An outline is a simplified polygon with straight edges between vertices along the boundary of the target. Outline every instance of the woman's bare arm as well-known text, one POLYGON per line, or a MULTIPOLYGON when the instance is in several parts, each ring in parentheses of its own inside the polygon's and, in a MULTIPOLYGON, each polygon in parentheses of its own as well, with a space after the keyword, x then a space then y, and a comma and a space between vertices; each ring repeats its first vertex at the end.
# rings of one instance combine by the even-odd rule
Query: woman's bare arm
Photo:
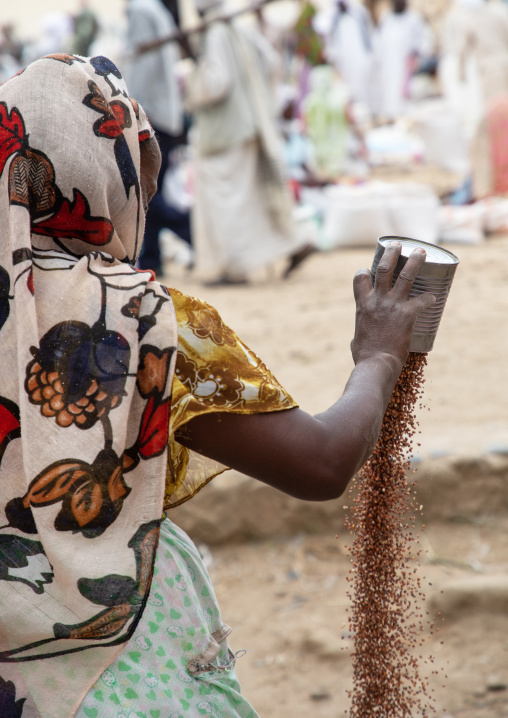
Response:
POLYGON ((409 300, 409 292, 420 267, 425 260, 425 254, 417 249, 409 259, 392 290, 391 286, 393 271, 400 252, 400 244, 387 248, 379 264, 373 290, 368 270, 361 270, 355 277, 354 287, 357 306, 355 337, 352 343, 353 357, 356 365, 340 399, 325 412, 312 416, 297 408, 278 412, 250 415, 218 413, 198 417, 189 422, 176 437, 185 446, 301 499, 318 501, 336 498, 342 494, 351 478, 367 459, 375 445, 388 402, 408 353, 414 323, 419 313, 435 301, 433 295, 423 295, 409 300))

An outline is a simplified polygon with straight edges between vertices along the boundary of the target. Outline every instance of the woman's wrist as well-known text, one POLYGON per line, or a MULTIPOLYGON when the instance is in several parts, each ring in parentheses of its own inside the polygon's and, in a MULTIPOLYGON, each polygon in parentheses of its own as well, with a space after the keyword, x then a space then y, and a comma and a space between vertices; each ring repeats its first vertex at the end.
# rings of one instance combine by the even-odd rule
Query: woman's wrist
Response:
POLYGON ((406 360, 395 354, 388 352, 377 352, 375 353, 365 353, 356 357, 355 368, 367 369, 376 373, 385 372, 394 377, 396 382, 404 365, 406 360))

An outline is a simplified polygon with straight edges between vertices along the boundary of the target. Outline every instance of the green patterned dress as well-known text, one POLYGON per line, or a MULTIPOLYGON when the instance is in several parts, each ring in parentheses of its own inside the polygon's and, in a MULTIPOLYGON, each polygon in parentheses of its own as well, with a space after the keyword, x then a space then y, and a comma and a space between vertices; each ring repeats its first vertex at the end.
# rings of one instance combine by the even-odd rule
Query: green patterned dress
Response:
POLYGON ((226 637, 220 640, 228 631, 223 626, 217 602, 209 576, 197 549, 188 536, 167 518, 162 522, 159 546, 149 598, 141 620, 132 638, 121 653, 95 683, 76 714, 76 718, 181 718, 202 716, 218 718, 256 718, 257 714, 241 694, 234 667, 236 658, 227 645, 226 637))

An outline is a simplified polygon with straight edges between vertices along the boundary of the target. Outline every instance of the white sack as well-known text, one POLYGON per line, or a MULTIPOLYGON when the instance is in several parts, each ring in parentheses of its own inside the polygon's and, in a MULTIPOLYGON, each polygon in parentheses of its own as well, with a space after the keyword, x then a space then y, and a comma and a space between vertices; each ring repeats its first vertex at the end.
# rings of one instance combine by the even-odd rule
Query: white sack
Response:
POLYGON ((428 185, 416 183, 397 183, 373 182, 357 186, 331 186, 326 189, 327 207, 325 215, 323 233, 330 248, 345 246, 375 246, 378 237, 389 235, 410 237, 432 243, 437 242, 439 201, 433 190, 428 185))

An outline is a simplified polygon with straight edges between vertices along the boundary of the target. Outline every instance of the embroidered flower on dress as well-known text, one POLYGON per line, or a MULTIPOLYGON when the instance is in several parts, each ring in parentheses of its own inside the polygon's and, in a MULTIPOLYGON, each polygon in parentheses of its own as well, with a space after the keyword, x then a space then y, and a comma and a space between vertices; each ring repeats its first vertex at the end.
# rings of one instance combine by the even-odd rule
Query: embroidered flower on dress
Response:
POLYGON ((185 354, 179 350, 177 354, 177 358, 175 372, 177 378, 191 393, 195 386, 196 382, 197 364, 185 354))
POLYGON ((242 393, 245 388, 243 382, 239 380, 238 375, 219 362, 212 362, 199 370, 196 375, 196 384, 193 393, 197 398, 216 407, 234 406, 242 402, 242 393))
POLYGON ((190 298, 186 307, 187 319, 187 324, 194 334, 201 339, 210 339, 219 346, 227 345, 233 347, 237 345, 237 339, 234 333, 222 320, 219 314, 213 307, 198 299, 190 298))

